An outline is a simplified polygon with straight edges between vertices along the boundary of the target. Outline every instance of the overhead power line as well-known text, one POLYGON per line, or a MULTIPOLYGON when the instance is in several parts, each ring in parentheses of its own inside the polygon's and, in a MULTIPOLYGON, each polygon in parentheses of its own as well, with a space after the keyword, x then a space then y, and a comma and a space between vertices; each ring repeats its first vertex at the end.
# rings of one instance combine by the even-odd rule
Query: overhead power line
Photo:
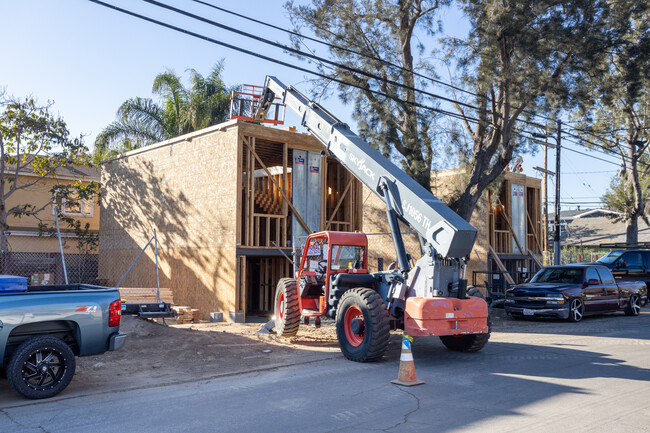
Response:
MULTIPOLYGON (((367 89, 359 85, 352 83, 292 64, 243 48, 173 25, 130 10, 125 9, 105 2, 100 0, 87 0, 93 3, 169 29, 218 45, 249 55, 296 70, 313 75, 365 91, 402 103, 429 110, 461 120, 467 120, 473 123, 478 123, 479 120, 471 117, 459 115, 460 114, 437 108, 428 106, 415 101, 406 101, 377 90, 367 89)), ((154 0, 142 0, 149 2, 154 0)))
MULTIPOLYGON (((252 51, 161 21, 151 17, 98 0, 88 0, 91 2, 125 14, 193 37, 277 64, 325 79, 375 94, 403 104, 408 104, 454 118, 476 124, 480 123, 478 119, 465 115, 425 105, 415 101, 407 101, 377 90, 368 89, 354 83, 333 77, 252 51)), ((218 27, 291 52, 355 72, 377 80, 385 82, 416 92, 422 93, 435 99, 439 99, 475 110, 479 108, 446 97, 428 92, 371 74, 361 70, 344 65, 289 47, 213 21, 185 11, 159 2, 155 0, 141 0, 147 3, 169 10, 218 27)), ((569 151, 616 165, 620 164, 566 147, 569 151)), ((525 123, 538 127, 544 126, 523 119, 519 120, 525 123)), ((513 134, 529 140, 530 137, 515 133, 513 134)), ((569 142, 585 148, 582 144, 567 140, 569 142)), ((565 131, 561 131, 579 139, 584 140, 565 131)), ((497 127, 490 121, 486 122, 491 125, 497 127)), ((199 3, 206 4, 198 0, 194 0, 199 3)), ((650 165, 640 161, 640 164, 650 165)), ((220 10, 224 8, 214 7, 220 10)), ((605 153, 610 157, 610 153, 605 153)))

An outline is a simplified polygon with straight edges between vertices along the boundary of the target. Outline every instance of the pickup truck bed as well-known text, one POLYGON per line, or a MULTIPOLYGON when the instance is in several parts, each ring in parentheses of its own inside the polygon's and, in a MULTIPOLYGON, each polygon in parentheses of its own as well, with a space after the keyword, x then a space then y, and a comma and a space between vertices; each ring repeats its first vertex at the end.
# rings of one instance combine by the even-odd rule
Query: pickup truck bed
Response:
POLYGON ((26 292, 0 294, 0 368, 5 369, 11 386, 18 392, 29 398, 43 398, 53 396, 65 388, 74 374, 74 356, 85 356, 103 353, 108 350, 117 350, 123 346, 126 335, 119 332, 121 308, 119 292, 111 288, 81 284, 65 285, 29 286, 26 292))

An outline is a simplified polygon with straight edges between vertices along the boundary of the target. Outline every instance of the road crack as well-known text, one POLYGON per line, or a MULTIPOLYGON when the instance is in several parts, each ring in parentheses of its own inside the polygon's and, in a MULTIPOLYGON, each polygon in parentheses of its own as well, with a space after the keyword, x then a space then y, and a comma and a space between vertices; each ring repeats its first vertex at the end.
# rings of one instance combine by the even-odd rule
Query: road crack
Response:
POLYGON ((21 423, 12 417, 7 410, 3 409, 0 409, 0 413, 4 414, 8 420, 15 424, 16 425, 24 429, 30 429, 34 428, 38 429, 44 433, 48 433, 43 427, 39 425, 39 426, 32 427, 21 423))
POLYGON ((416 402, 416 408, 404 414, 402 421, 390 427, 380 430, 386 432, 387 432, 398 427, 407 423, 410 416, 416 412, 420 410, 421 406, 420 398, 406 389, 399 387, 398 390, 411 396, 416 402))

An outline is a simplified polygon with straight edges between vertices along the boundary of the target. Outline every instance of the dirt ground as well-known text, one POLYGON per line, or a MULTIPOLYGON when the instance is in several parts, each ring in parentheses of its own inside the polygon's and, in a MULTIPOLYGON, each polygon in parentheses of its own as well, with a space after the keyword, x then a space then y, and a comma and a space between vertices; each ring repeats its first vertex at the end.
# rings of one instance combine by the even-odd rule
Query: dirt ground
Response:
POLYGON ((317 329, 301 325, 298 335, 292 338, 279 337, 274 334, 261 334, 257 332, 262 327, 263 323, 201 323, 177 325, 167 319, 168 326, 130 316, 123 316, 120 331, 127 333, 126 345, 120 350, 96 356, 77 358, 77 375, 75 380, 86 380, 95 383, 109 382, 126 386, 148 382, 173 383, 274 368, 288 364, 301 363, 341 356, 338 346, 334 324, 330 322, 317 329))
MULTIPOLYGON (((320 329, 301 325, 297 336, 290 338, 258 333, 263 323, 201 323, 177 325, 167 319, 168 326, 130 316, 123 316, 120 330, 128 334, 125 346, 121 350, 96 356, 77 358, 77 371, 75 380, 98 384, 109 384, 126 389, 144 385, 188 382, 246 372, 270 370, 282 366, 306 363, 343 356, 339 349, 333 321, 324 322, 320 329)), ((387 355, 400 351, 400 332, 393 331, 387 355)), ((499 314, 492 314, 493 330, 502 328, 504 319, 499 314)))

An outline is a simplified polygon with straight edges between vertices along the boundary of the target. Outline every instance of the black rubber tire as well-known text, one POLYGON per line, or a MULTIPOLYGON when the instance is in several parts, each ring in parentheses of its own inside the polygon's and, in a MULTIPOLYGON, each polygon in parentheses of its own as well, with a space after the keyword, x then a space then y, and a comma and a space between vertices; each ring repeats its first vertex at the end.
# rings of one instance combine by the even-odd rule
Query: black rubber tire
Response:
POLYGON ((450 350, 460 352, 470 353, 480 351, 488 342, 490 338, 492 324, 490 315, 488 314, 487 322, 488 328, 488 333, 480 334, 474 334, 454 336, 441 336, 439 337, 442 343, 450 350))
POLYGON ((628 304, 625 310, 625 314, 628 316, 638 316, 640 313, 641 306, 640 305, 640 299, 638 295, 634 294, 632 294, 629 299, 628 304))
POLYGON ((569 314, 568 321, 576 323, 582 320, 584 313, 584 302, 579 298, 572 298, 569 302, 569 314))
POLYGON ((388 312, 380 294, 369 288, 355 288, 346 291, 341 297, 336 316, 336 326, 337 336, 340 348, 346 358, 356 362, 371 362, 381 359, 389 344, 390 332, 390 325, 388 312), (363 341, 356 347, 348 341, 345 330, 345 319, 346 311, 351 307, 357 307, 363 315, 364 329, 363 341))
POLYGON ((300 312, 299 308, 297 284, 295 279, 289 278, 282 278, 278 283, 276 290, 274 306, 275 318, 275 329, 278 336, 295 336, 298 331, 300 323, 300 312), (285 299, 283 305, 279 305, 281 299, 285 299), (280 308, 283 308, 282 313, 280 308))
POLYGON ((76 365, 74 354, 68 345, 60 339, 48 337, 35 337, 27 340, 18 347, 12 356, 7 367, 7 378, 10 385, 16 392, 30 399, 40 399, 47 398, 57 395, 67 387, 74 376, 76 365))

